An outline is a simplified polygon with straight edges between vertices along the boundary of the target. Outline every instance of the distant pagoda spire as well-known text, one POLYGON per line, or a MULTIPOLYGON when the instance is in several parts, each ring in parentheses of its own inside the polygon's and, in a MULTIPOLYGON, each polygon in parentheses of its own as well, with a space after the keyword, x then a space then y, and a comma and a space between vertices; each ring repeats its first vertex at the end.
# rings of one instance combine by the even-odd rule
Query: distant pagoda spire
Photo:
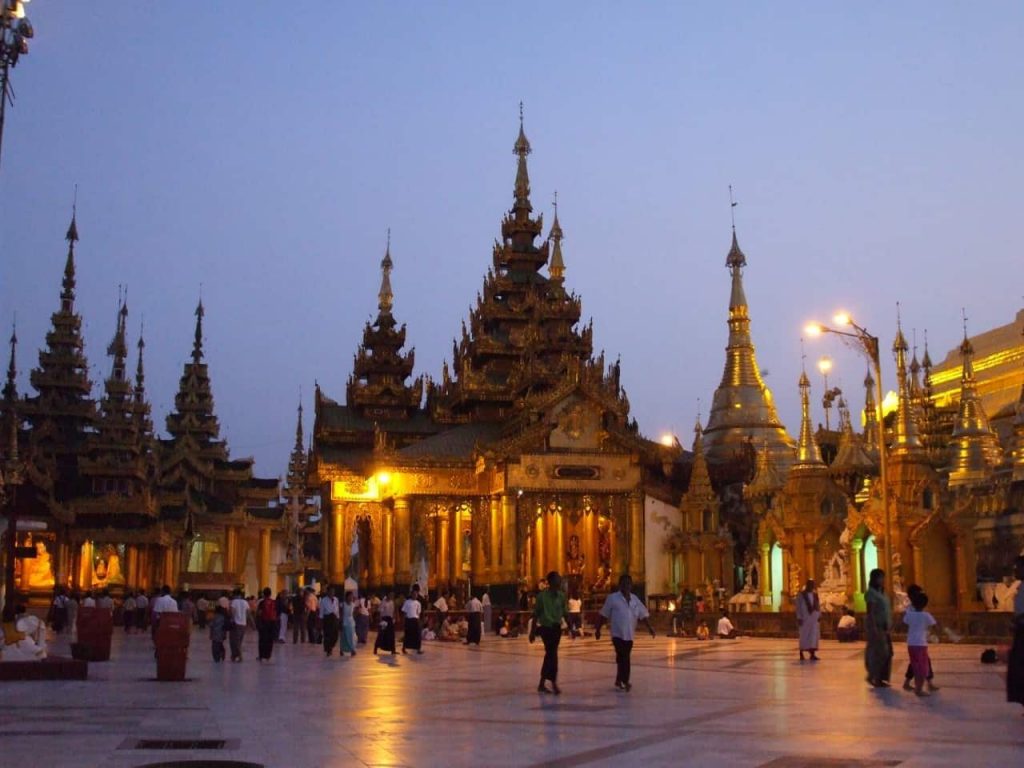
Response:
POLYGON ((802 371, 799 381, 801 408, 801 424, 797 452, 797 459, 793 469, 817 468, 824 466, 818 445, 814 437, 809 399, 810 383, 806 371, 802 371))
POLYGON ((713 489, 704 450, 702 426, 698 417, 694 430, 694 439, 692 447, 693 458, 691 472, 686 492, 682 496, 679 508, 682 514, 684 529, 691 531, 703 530, 703 516, 706 511, 716 511, 718 504, 718 499, 713 489))
POLYGON ((719 462, 730 460, 741 451, 749 439, 756 443, 765 443, 780 471, 785 473, 794 461, 795 446, 778 417, 771 393, 762 378, 750 332, 751 323, 742 278, 747 261, 739 245, 734 226, 731 245, 724 264, 730 271, 731 283, 728 320, 729 332, 725 366, 720 384, 715 392, 707 426, 704 432, 707 454, 710 461, 719 462))
POLYGON ((153 426, 151 418, 151 407, 146 397, 145 388, 144 357, 145 342, 143 330, 141 326, 137 345, 137 361, 135 378, 133 390, 133 418, 135 423, 136 437, 141 449, 145 451, 151 451, 153 446, 153 426))
POLYGON ((521 210, 528 214, 532 211, 532 205, 529 198, 530 194, 530 183, 527 164, 527 157, 533 151, 524 131, 523 105, 520 101, 519 108, 519 132, 513 150, 518 159, 517 164, 517 171, 514 189, 514 202, 513 211, 521 210))
POLYGON ((918 455, 922 453, 923 447, 918 431, 914 410, 909 388, 907 365, 907 358, 908 345, 903 333, 900 321, 898 319, 898 329, 892 348, 896 358, 898 387, 898 402, 893 432, 892 449, 894 455, 918 455))
POLYGON ((909 391, 912 403, 918 405, 923 394, 921 379, 921 372, 922 368, 917 356, 916 331, 914 333, 915 340, 912 349, 912 357, 908 367, 909 375, 909 391))
POLYGON ((16 350, 18 341, 16 329, 16 323, 12 323, 12 331, 9 341, 10 351, 5 384, 2 391, 3 401, 7 404, 13 404, 18 398, 16 377, 17 375, 16 360, 16 350))
POLYGON ((39 352, 39 365, 30 372, 30 384, 38 394, 25 402, 24 414, 32 428, 33 451, 44 465, 49 465, 54 481, 58 501, 66 501, 73 492, 77 471, 78 455, 94 422, 96 414, 81 330, 82 318, 75 313, 76 269, 75 264, 75 245, 79 241, 75 208, 65 238, 69 245, 64 270, 58 311, 51 315, 51 327, 46 336, 46 347, 39 352))
POLYGON ((418 408, 422 399, 422 378, 409 384, 406 380, 413 374, 416 350, 403 351, 406 339, 406 325, 398 326, 393 315, 394 295, 390 277, 394 264, 390 250, 390 229, 388 231, 385 253, 380 263, 381 285, 378 294, 378 314, 376 320, 364 327, 363 340, 354 357, 353 368, 348 380, 346 394, 347 406, 355 409, 364 417, 372 421, 405 420, 418 408))
POLYGON ((548 268, 550 279, 559 285, 564 283, 565 266, 562 252, 561 243, 563 239, 563 231, 560 225, 558 214, 558 209, 557 192, 555 192, 553 206, 554 210, 553 221, 549 236, 552 246, 552 253, 548 268))
POLYGON ((878 459, 880 441, 879 436, 879 425, 875 393, 876 383, 869 367, 863 383, 865 390, 864 425, 864 441, 866 453, 874 459, 878 459))
POLYGON ((995 468, 1001 462, 1002 454, 996 435, 991 427, 978 392, 973 366, 973 348, 967 334, 965 317, 964 324, 964 335, 960 350, 962 362, 961 390, 958 414, 953 430, 949 450, 949 487, 983 483, 990 479, 995 468))
POLYGON ((303 436, 303 407, 300 399, 297 410, 297 420, 294 446, 290 456, 286 481, 289 496, 302 495, 306 486, 307 464, 308 459, 303 436))
POLYGON ((203 320, 206 312, 201 298, 195 311, 196 320, 191 361, 184 364, 178 391, 175 397, 175 410, 166 416, 166 429, 176 443, 185 440, 193 442, 196 449, 208 459, 227 459, 226 445, 220 440, 219 423, 214 413, 214 403, 207 364, 203 360, 203 320))
POLYGON ((756 450, 756 455, 754 475, 744 491, 744 495, 748 498, 768 497, 783 487, 784 482, 775 465, 773 456, 765 439, 760 450, 756 450))
POLYGON ((829 468, 833 474, 844 475, 867 475, 874 469, 875 463, 864 447, 861 441, 853 429, 849 408, 844 398, 840 396, 839 403, 840 425, 840 440, 836 455, 829 468))

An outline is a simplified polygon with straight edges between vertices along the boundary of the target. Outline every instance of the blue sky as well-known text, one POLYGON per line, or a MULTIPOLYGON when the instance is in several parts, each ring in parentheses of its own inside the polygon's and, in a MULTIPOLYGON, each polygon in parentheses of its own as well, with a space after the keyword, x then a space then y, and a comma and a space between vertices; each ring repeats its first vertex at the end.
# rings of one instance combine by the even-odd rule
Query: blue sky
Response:
MULTIPOLYGON (((518 103, 524 101, 535 209, 546 209, 558 189, 569 287, 582 296, 585 316, 595 318, 595 347, 622 357, 624 384, 644 433, 679 432, 687 444, 700 398, 704 414, 723 367, 728 293, 729 183, 736 189, 738 233, 748 259, 746 282, 760 364, 791 432, 798 431, 799 336, 806 320, 843 306, 890 345, 899 300, 906 330, 928 328, 935 359, 958 342, 962 305, 976 331, 1010 321, 1024 294, 1016 275, 1020 231, 1024 7, 1017 3, 474 3, 76 3, 35 0, 28 8, 38 36, 13 75, 17 101, 7 118, 0 171, 0 320, 18 314, 22 390, 57 302, 73 186, 79 184, 79 303, 96 383, 110 370, 103 352, 114 328, 118 283, 128 284, 132 329, 145 317, 149 392, 161 428, 190 348, 195 304, 201 288, 206 306, 207 350, 219 418, 235 455, 255 455, 261 475, 284 472, 301 387, 310 428, 313 381, 340 400, 364 322, 373 314, 386 229, 391 228, 397 315, 417 353, 417 371, 436 375, 482 281, 502 214, 511 204, 518 103)), ((834 342, 809 344, 809 358, 827 352, 837 360, 833 376, 859 405, 864 365, 834 342)))

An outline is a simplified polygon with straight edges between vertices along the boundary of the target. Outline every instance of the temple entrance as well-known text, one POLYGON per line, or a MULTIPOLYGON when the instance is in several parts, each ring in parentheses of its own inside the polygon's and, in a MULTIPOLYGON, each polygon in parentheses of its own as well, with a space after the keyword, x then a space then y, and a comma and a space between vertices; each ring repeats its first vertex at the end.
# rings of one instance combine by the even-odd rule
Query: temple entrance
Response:
POLYGON ((956 586, 955 582, 956 564, 951 534, 944 521, 936 520, 927 529, 920 541, 922 572, 918 577, 929 598, 929 606, 938 607, 949 607, 955 605, 956 586))
POLYGON ((782 603, 782 599, 784 587, 783 551, 777 542, 772 545, 770 555, 771 580, 770 582, 771 588, 772 610, 778 611, 782 603))

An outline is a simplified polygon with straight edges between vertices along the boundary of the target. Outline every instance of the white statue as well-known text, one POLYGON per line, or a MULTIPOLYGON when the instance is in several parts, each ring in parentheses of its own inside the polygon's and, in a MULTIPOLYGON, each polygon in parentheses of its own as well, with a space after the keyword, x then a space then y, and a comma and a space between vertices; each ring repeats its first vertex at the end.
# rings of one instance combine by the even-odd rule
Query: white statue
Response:
POLYGON ((426 543, 422 534, 416 536, 414 547, 413 574, 413 583, 418 584, 420 588, 421 593, 426 594, 428 587, 428 557, 426 543))
POLYGON ((3 639, 0 645, 0 662, 27 661, 40 661, 46 658, 45 624, 37 617, 32 615, 23 613, 18 616, 14 622, 10 623, 6 622, 2 625, 3 639))

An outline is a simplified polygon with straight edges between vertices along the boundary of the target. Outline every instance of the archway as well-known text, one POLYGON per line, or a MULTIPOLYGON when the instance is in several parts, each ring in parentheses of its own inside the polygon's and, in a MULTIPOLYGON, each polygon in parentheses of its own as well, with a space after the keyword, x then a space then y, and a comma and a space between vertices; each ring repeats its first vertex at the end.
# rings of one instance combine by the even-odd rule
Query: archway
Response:
POLYGON ((921 559, 923 573, 919 575, 923 587, 928 594, 930 606, 941 607, 949 607, 955 605, 956 586, 955 571, 955 558, 950 532, 944 521, 936 520, 927 529, 918 544, 921 549, 921 559))
POLYGON ((872 570, 878 567, 878 551, 874 535, 870 535, 865 539, 862 551, 863 566, 861 572, 862 583, 857 590, 863 593, 867 591, 868 579, 872 570))

